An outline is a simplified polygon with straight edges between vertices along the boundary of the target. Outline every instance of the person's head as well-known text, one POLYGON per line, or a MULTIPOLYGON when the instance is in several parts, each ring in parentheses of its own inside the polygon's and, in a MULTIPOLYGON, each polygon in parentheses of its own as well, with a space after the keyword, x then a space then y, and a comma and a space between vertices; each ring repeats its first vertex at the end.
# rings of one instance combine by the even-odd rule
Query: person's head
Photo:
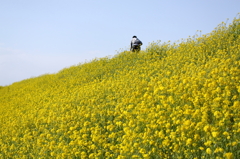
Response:
POLYGON ((132 38, 136 38, 138 37, 134 35, 132 38))

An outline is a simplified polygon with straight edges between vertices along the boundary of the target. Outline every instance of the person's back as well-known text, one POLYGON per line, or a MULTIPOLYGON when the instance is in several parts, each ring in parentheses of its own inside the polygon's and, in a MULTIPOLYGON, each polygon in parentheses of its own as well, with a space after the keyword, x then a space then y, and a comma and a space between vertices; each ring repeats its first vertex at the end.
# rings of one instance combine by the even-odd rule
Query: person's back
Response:
POLYGON ((133 36, 133 37, 131 41, 131 49, 130 50, 134 52, 139 52, 141 49, 142 42, 136 37, 138 36, 133 36))

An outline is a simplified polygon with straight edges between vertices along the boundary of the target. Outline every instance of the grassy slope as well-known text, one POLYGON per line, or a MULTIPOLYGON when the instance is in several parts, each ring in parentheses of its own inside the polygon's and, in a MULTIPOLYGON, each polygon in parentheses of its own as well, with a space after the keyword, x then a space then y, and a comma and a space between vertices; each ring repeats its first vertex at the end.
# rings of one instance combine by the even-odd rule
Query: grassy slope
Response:
POLYGON ((92 158, 141 157, 145 158, 180 157, 186 158, 193 157, 221 157, 235 155, 239 155, 239 130, 240 87, 239 82, 240 76, 240 36, 239 18, 228 28, 223 24, 219 25, 211 34, 189 38, 179 44, 161 44, 152 43, 147 50, 136 54, 128 52, 122 52, 112 58, 100 58, 84 64, 64 69, 57 74, 45 75, 15 83, 0 89, 0 156, 4 158, 15 157, 19 158, 28 157, 51 157, 92 158))

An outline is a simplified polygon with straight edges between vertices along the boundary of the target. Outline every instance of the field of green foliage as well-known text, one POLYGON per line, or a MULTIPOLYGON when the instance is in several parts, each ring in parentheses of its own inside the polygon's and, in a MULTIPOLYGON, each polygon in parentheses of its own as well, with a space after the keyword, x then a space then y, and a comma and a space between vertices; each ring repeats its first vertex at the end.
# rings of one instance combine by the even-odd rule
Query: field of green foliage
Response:
POLYGON ((75 159, 80 158, 100 159, 115 158, 121 159, 136 158, 156 159, 165 158, 174 158, 179 159, 192 158, 196 159, 205 158, 223 158, 232 159, 240 157, 240 19, 236 18, 231 24, 220 23, 211 33, 200 36, 196 35, 177 43, 151 43, 146 50, 136 53, 125 51, 119 53, 113 57, 99 58, 89 62, 66 68, 55 74, 48 74, 14 83, 0 88, 0 158, 6 159, 11 158, 56 158, 60 159, 67 158, 75 159))

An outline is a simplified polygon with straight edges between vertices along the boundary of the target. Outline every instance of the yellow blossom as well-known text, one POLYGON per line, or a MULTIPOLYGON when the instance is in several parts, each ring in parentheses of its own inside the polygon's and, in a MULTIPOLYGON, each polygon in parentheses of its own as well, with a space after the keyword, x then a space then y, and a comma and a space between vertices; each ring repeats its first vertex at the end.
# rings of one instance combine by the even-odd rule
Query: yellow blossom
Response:
POLYGON ((209 148, 207 148, 206 151, 207 154, 212 154, 212 150, 209 148))
POLYGON ((233 159, 234 157, 232 153, 226 153, 223 155, 227 158, 225 159, 233 159))

